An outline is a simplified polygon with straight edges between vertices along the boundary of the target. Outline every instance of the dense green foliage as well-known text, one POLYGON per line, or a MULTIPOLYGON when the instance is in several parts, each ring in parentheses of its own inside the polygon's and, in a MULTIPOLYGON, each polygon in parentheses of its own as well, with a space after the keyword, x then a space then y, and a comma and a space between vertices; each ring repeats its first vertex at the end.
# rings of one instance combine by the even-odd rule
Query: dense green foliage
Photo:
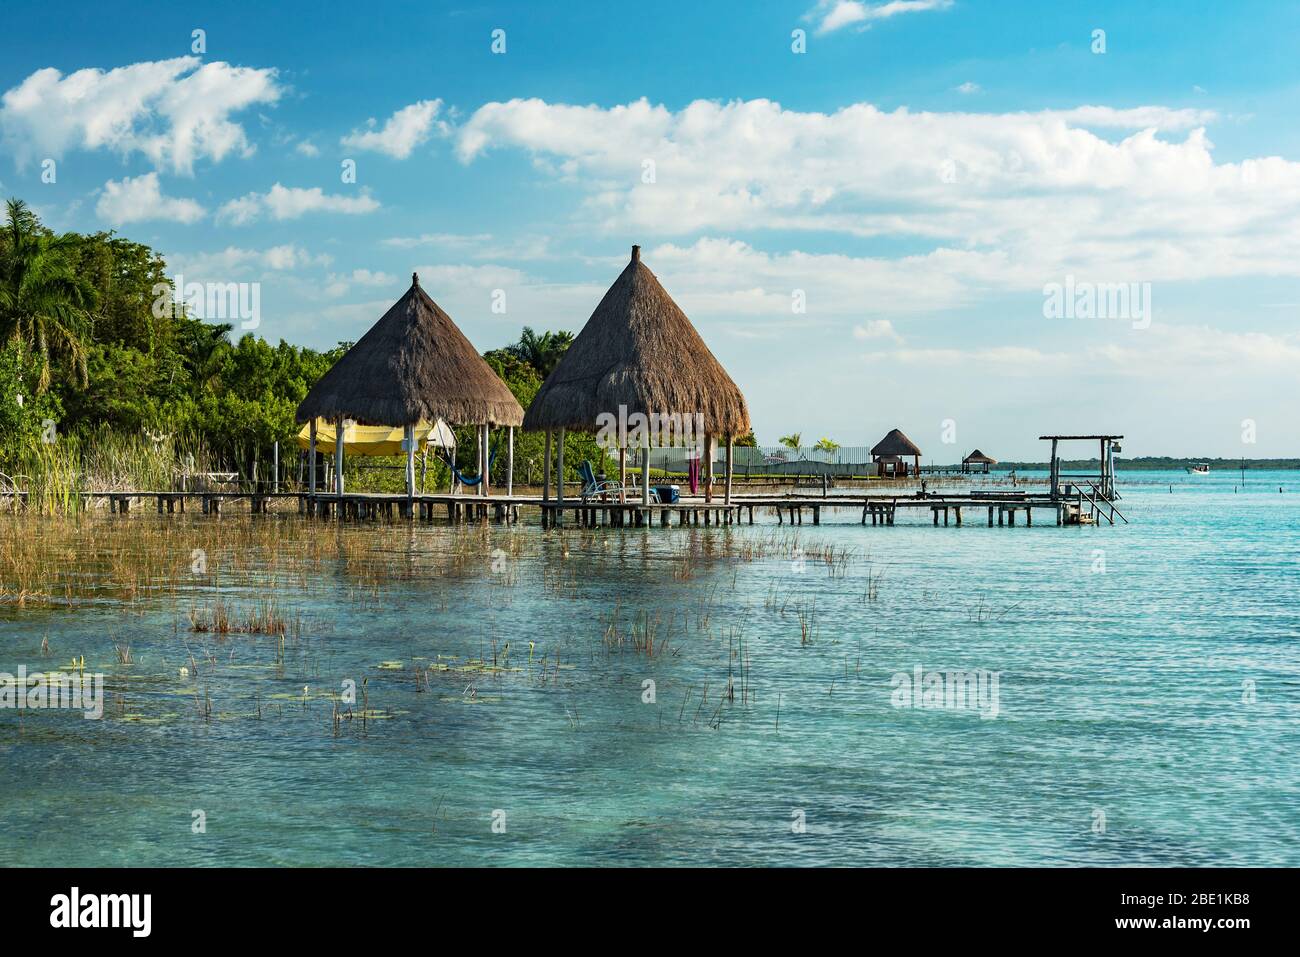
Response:
MULTIPOLYGON (((42 436, 52 429, 73 448, 87 450, 110 434, 126 438, 130 447, 138 440, 198 455, 208 468, 267 478, 276 441, 285 478, 297 477, 296 408, 318 378, 337 360, 350 343, 322 352, 280 341, 276 346, 250 334, 232 342, 232 325, 199 321, 179 310, 155 309, 158 288, 172 288, 164 260, 149 247, 107 233, 55 235, 22 202, 11 199, 0 236, 0 472, 29 473, 42 436)), ((536 332, 525 326, 519 341, 484 355, 525 409, 574 337, 569 332, 536 332)), ((516 430, 515 476, 518 483, 540 482, 544 437, 516 430)), ((349 464, 349 474, 365 487, 384 488, 402 481, 399 461, 380 459, 349 464)), ((573 433, 566 438, 566 470, 571 478, 582 459, 603 463, 592 437, 573 433)), ((476 473, 474 429, 458 429, 457 465, 466 475, 476 473)), ((504 485, 506 457, 503 431, 494 437, 493 482, 504 485)), ((428 487, 445 486, 449 472, 431 455, 428 487)))
POLYGON ((6 438, 38 432, 43 421, 52 420, 61 436, 82 438, 105 431, 172 439, 175 444, 202 448, 218 466, 249 476, 258 462, 267 463, 273 442, 292 450, 295 434, 294 411, 310 387, 342 351, 319 352, 281 342, 275 346, 251 335, 232 343, 229 325, 205 323, 172 311, 153 309, 159 284, 170 286, 164 261, 149 247, 104 233, 56 235, 42 226, 22 203, 10 200, 0 246, 0 423, 6 438))

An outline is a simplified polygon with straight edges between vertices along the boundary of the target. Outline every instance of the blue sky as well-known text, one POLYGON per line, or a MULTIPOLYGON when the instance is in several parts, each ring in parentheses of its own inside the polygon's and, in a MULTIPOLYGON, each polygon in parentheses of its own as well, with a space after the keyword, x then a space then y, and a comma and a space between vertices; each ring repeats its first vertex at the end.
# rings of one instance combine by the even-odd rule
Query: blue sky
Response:
POLYGON ((579 329, 636 244, 746 394, 761 443, 792 431, 857 446, 900 426, 938 463, 976 446, 1002 459, 1041 455, 1036 435, 1050 431, 1123 431, 1128 454, 1295 456, 1300 446, 1295 387, 1300 367, 1300 72, 1294 52, 1300 8, 1285 3, 1024 3, 963 0, 613 4, 139 4, 133 17, 90 3, 8 4, 0 15, 0 191, 25 198, 57 229, 109 229, 158 247, 186 281, 260 283, 263 313, 256 335, 318 346, 358 337, 409 284, 411 270, 482 350, 514 340, 522 327, 579 329), (1149 312, 1100 318, 1045 317, 1048 286, 1149 289, 1149 312), (505 30, 505 53, 492 52, 493 30, 505 30), (356 182, 341 180, 343 161, 356 162, 356 182))

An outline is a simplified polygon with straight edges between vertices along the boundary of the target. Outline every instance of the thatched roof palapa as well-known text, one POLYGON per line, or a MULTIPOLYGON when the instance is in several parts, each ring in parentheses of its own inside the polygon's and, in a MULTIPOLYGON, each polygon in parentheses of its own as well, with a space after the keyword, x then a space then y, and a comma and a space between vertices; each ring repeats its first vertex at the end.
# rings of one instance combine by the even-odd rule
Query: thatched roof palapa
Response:
POLYGON ((365 425, 396 426, 441 419, 456 425, 487 424, 497 426, 519 426, 523 420, 523 409, 503 381, 492 370, 448 316, 419 285, 418 276, 413 274, 411 288, 323 375, 297 409, 296 418, 300 424, 318 417, 333 421, 341 416, 365 425))
POLYGON ((622 405, 629 414, 702 415, 707 435, 745 435, 751 426, 745 397, 702 340, 695 327, 640 258, 640 246, 633 246, 631 260, 609 289, 543 385, 523 418, 526 430, 565 428, 583 431, 597 430, 601 413, 617 415, 622 405))
POLYGON ((969 464, 973 463, 990 464, 997 464, 997 460, 984 454, 978 448, 963 459, 963 463, 969 464))
POLYGON ((923 454, 919 448, 898 428, 892 430, 875 446, 871 450, 872 456, 902 456, 915 457, 923 454))

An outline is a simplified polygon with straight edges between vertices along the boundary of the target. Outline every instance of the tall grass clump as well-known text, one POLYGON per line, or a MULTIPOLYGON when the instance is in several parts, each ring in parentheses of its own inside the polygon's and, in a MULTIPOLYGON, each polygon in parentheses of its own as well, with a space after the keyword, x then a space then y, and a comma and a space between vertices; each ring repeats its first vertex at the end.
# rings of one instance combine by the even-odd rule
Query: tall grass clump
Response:
POLYGON ((0 446, 0 471, 8 481, 0 480, 0 490, 26 492, 26 509, 43 514, 74 514, 86 507, 85 493, 101 494, 122 491, 170 491, 179 489, 189 475, 212 470, 209 456, 198 441, 168 436, 155 439, 143 433, 122 433, 103 426, 94 431, 63 435, 52 430, 46 434, 12 436, 0 446))

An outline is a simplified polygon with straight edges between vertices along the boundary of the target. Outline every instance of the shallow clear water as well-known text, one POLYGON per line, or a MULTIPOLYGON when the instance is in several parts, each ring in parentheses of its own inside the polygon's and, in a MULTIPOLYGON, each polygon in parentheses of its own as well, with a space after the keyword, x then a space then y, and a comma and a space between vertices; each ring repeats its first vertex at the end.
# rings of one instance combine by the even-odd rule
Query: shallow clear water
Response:
MULTIPOLYGON (((1300 865, 1300 740, 1300 473, 1286 472, 1208 477, 1146 472, 1121 476, 1127 527, 931 527, 928 511, 864 529, 853 512, 827 515, 823 525, 672 529, 545 532, 536 527, 373 529, 317 525, 314 535, 384 548, 398 577, 365 584, 339 560, 304 582, 269 583, 255 568, 220 585, 234 607, 274 595, 292 625, 282 655, 275 637, 191 633, 188 611, 211 607, 217 586, 202 578, 178 593, 59 609, 0 607, 0 671, 51 669, 80 654, 114 689, 98 722, 67 712, 0 712, 0 820, 12 864, 459 864, 1300 865), (966 709, 896 707, 891 677, 916 669, 999 672, 997 717, 966 709), (346 678, 363 685, 373 719, 333 721, 333 700, 346 678), (613 619, 626 637, 641 614, 658 621, 655 656, 605 637, 613 619), (744 644, 745 688, 731 650, 744 644), (193 811, 206 813, 206 833, 192 833, 193 811), (132 664, 116 662, 118 644, 130 644, 132 664), (655 703, 643 702, 645 679, 654 680, 655 703), (430 560, 459 548, 458 564, 430 560), (722 700, 731 667, 736 697, 722 700), (180 677, 192 654, 199 674, 180 677)), ((212 521, 135 515, 130 523, 212 521)))

